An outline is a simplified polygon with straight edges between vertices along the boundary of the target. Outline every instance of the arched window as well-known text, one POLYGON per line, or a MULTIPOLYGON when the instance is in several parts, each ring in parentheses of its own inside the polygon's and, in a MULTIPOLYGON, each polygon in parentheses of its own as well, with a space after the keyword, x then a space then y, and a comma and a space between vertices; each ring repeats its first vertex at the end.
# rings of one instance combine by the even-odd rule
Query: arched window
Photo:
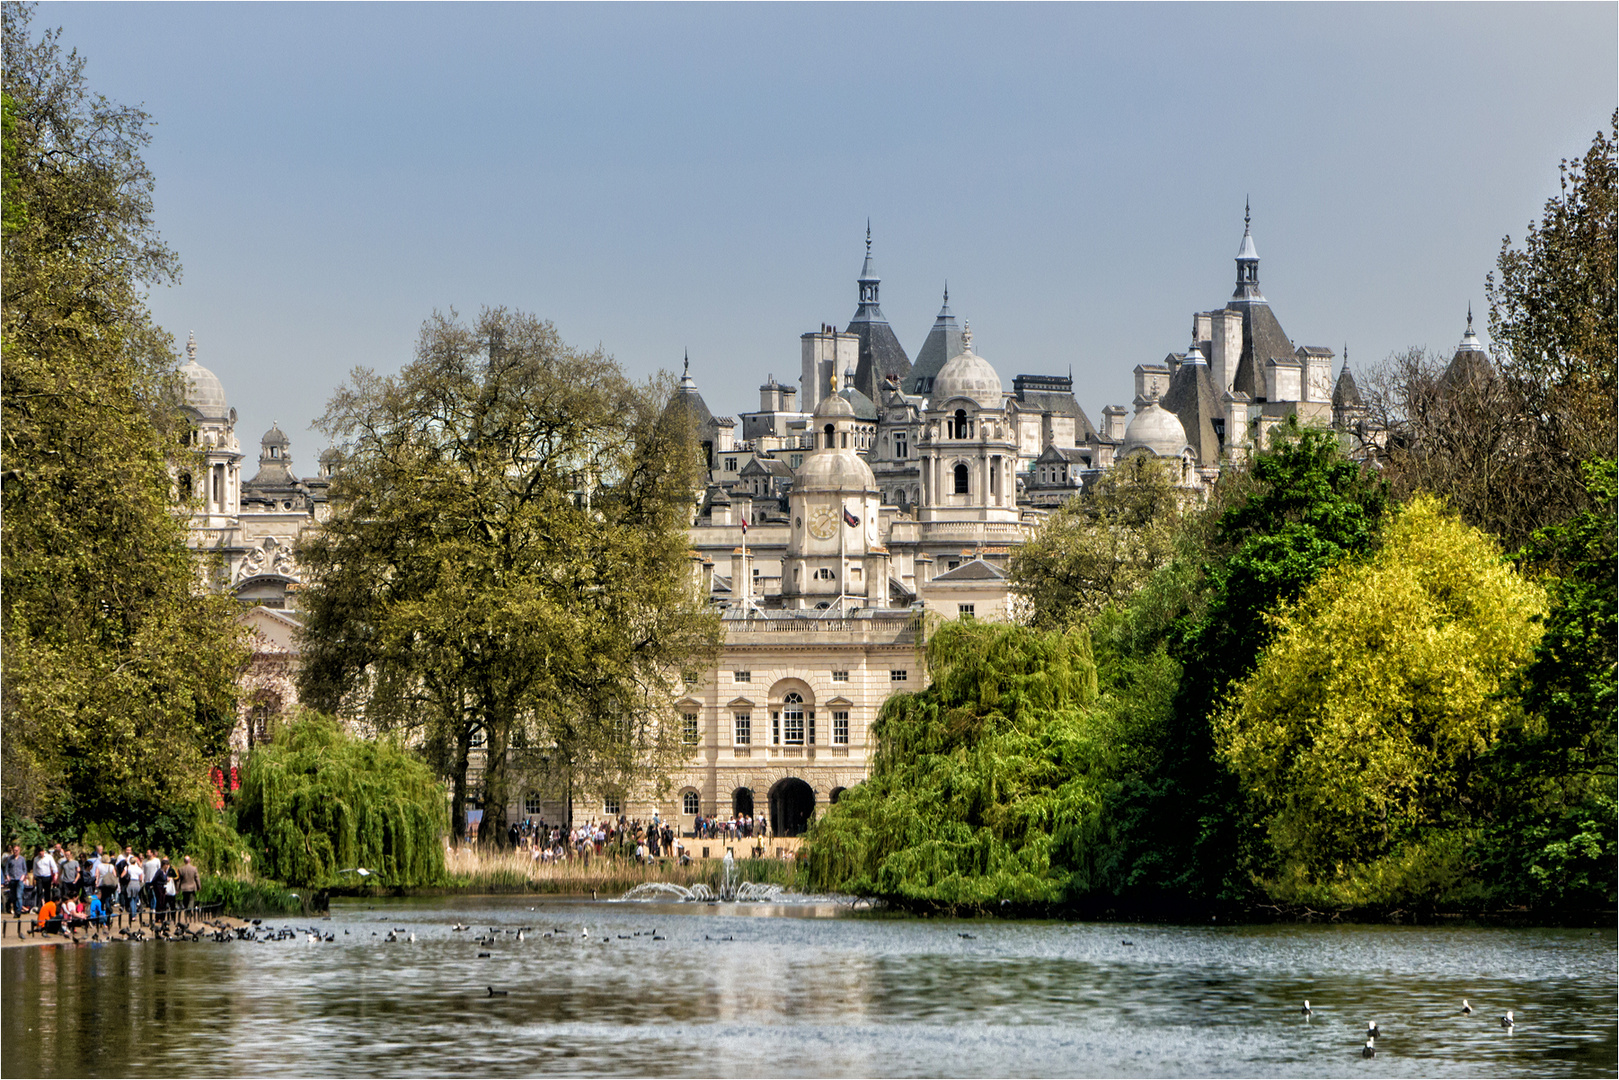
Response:
POLYGON ((833 424, 827 424, 824 429, 825 439, 824 445, 826 449, 830 449, 835 448, 835 430, 833 424))
POLYGON ((782 719, 783 743, 787 745, 802 745, 804 741, 804 722, 805 716, 802 696, 796 692, 789 692, 783 700, 782 719))
POLYGON ((951 424, 951 437, 962 439, 971 438, 971 424, 964 409, 957 409, 954 414, 953 422, 951 424))
POLYGON ((959 463, 954 466, 954 494, 969 494, 969 471, 965 463, 959 463))
POLYGON ((698 814, 700 809, 699 796, 695 791, 686 791, 683 796, 683 812, 688 815, 694 815, 698 814))

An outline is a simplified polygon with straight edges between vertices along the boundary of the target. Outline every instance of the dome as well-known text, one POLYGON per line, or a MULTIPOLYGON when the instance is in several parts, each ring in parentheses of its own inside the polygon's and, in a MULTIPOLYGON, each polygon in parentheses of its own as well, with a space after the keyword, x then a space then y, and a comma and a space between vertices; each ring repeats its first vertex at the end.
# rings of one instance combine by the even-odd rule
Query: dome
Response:
POLYGON ((186 348, 187 360, 179 369, 179 373, 186 379, 185 404, 197 412, 205 420, 229 422, 230 412, 224 388, 217 376, 197 363, 194 336, 189 336, 186 348))
POLYGON ((285 447, 290 445, 287 436, 279 429, 278 422, 273 422, 271 429, 265 433, 261 440, 261 446, 266 447, 274 445, 285 447))
POLYGON ((1140 450, 1146 450, 1161 458, 1179 456, 1189 445, 1185 430, 1179 419, 1154 401, 1142 408, 1128 426, 1123 443, 1121 456, 1140 450))
POLYGON ((813 414, 814 418, 843 418, 852 419, 856 418, 856 411, 846 399, 838 395, 829 395, 818 404, 813 414))
POLYGON ((969 398, 983 408, 997 409, 1002 407, 1002 382, 998 374, 990 364, 972 351, 971 334, 969 329, 963 333, 963 352, 952 358, 941 368, 933 383, 931 402, 932 408, 942 408, 951 398, 969 398))
POLYGON ((874 474, 864 460, 851 450, 825 450, 808 455, 794 475, 792 490, 794 494, 806 492, 868 493, 877 491, 874 474))

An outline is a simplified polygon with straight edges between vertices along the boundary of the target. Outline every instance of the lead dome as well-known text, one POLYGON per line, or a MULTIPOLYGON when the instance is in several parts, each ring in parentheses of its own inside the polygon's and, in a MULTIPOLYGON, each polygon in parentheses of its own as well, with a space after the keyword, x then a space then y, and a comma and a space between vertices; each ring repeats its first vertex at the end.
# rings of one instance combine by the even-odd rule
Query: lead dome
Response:
POLYGON ((188 336, 186 350, 187 358, 178 371, 186 379, 185 404, 196 412, 202 420, 229 422, 230 410, 223 385, 217 376, 196 361, 197 349, 193 334, 188 336))
POLYGON ((1178 418, 1153 400, 1139 411, 1126 430, 1121 453, 1126 455, 1139 450, 1145 450, 1161 458, 1178 456, 1189 447, 1185 429, 1178 418))
POLYGON ((941 408, 952 398, 966 398, 987 409, 1001 408, 1004 388, 999 375, 987 361, 973 352, 970 328, 963 331, 963 352, 952 358, 941 368, 933 384, 931 399, 933 407, 941 408))

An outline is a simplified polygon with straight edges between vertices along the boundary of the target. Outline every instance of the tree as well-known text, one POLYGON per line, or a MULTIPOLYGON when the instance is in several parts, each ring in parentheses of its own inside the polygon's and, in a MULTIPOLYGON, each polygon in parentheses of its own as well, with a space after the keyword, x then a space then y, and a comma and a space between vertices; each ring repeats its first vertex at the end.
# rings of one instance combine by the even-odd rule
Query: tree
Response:
POLYGON ((1545 608, 1544 592, 1502 560, 1494 540, 1458 520, 1431 496, 1423 496, 1396 514, 1385 543, 1369 558, 1342 561, 1274 616, 1275 639, 1214 725, 1217 754, 1234 768, 1257 811, 1277 863, 1271 893, 1287 899, 1357 904, 1433 897, 1437 887, 1461 877, 1465 829, 1478 825, 1470 796, 1476 758, 1498 741, 1516 706, 1503 691, 1533 654, 1545 608))
POLYGON ((514 742, 550 759, 574 787, 625 790, 657 779, 685 753, 670 711, 676 679, 694 679, 717 643, 718 621, 692 587, 686 556, 687 506, 699 472, 692 430, 661 407, 668 388, 632 385, 607 355, 566 348, 549 322, 495 308, 467 327, 452 313, 424 323, 413 362, 389 379, 359 369, 333 399, 321 425, 342 443, 329 520, 300 544, 299 557, 309 572, 301 695, 316 707, 360 718, 379 729, 413 731, 453 780, 452 827, 461 836, 473 746, 484 745, 483 833, 504 844, 514 742))
POLYGON ((368 877, 341 875, 364 867, 381 884, 409 887, 436 884, 444 878, 445 798, 425 764, 387 739, 366 740, 354 737, 330 718, 306 712, 278 730, 273 742, 254 751, 238 801, 238 821, 243 833, 255 841, 265 857, 258 871, 273 879, 299 886, 367 883, 368 877))
POLYGON ((1607 132, 1599 132, 1583 158, 1560 163, 1560 194, 1547 201, 1541 222, 1528 224, 1522 250, 1512 248, 1510 236, 1503 240, 1496 271, 1487 277, 1491 336, 1502 353, 1503 371, 1524 399, 1523 415, 1546 478, 1535 501, 1546 507, 1546 524, 1567 519, 1585 508, 1584 462, 1613 457, 1619 433, 1619 398, 1616 394, 1616 352, 1619 342, 1619 166, 1616 162, 1619 113, 1616 109, 1607 132))
POLYGON ((207 792, 207 767, 221 754, 234 719, 234 676, 244 658, 228 600, 202 595, 170 477, 188 461, 169 336, 151 323, 142 288, 176 278, 179 264, 152 227, 152 177, 139 154, 149 136, 147 114, 96 95, 85 84, 82 57, 62 51, 56 31, 31 40, 28 7, 4 5, 4 275, 0 322, 4 529, 0 534, 4 677, 4 791, 8 812, 40 816, 54 827, 95 823, 146 828, 162 817, 190 822, 190 805, 207 792))
POLYGON ((1132 455, 1052 513, 1035 536, 1013 554, 1010 566, 1011 587, 1027 607, 1029 624, 1042 629, 1058 629, 1089 621, 1107 606, 1123 602, 1171 557, 1185 492, 1175 482, 1165 464, 1147 455, 1132 455))

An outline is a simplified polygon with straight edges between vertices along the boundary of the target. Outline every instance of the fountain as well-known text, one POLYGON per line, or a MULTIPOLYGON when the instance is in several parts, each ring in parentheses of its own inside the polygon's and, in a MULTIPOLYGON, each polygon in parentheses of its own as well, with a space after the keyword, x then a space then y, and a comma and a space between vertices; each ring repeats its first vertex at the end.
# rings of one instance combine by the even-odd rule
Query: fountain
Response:
POLYGON ((723 857, 718 894, 705 883, 697 883, 689 887, 666 882, 647 882, 631 888, 619 900, 624 901, 666 901, 671 900, 705 902, 790 902, 825 901, 826 897, 808 897, 786 893, 782 885, 739 881, 740 875, 732 850, 727 849, 723 857))

